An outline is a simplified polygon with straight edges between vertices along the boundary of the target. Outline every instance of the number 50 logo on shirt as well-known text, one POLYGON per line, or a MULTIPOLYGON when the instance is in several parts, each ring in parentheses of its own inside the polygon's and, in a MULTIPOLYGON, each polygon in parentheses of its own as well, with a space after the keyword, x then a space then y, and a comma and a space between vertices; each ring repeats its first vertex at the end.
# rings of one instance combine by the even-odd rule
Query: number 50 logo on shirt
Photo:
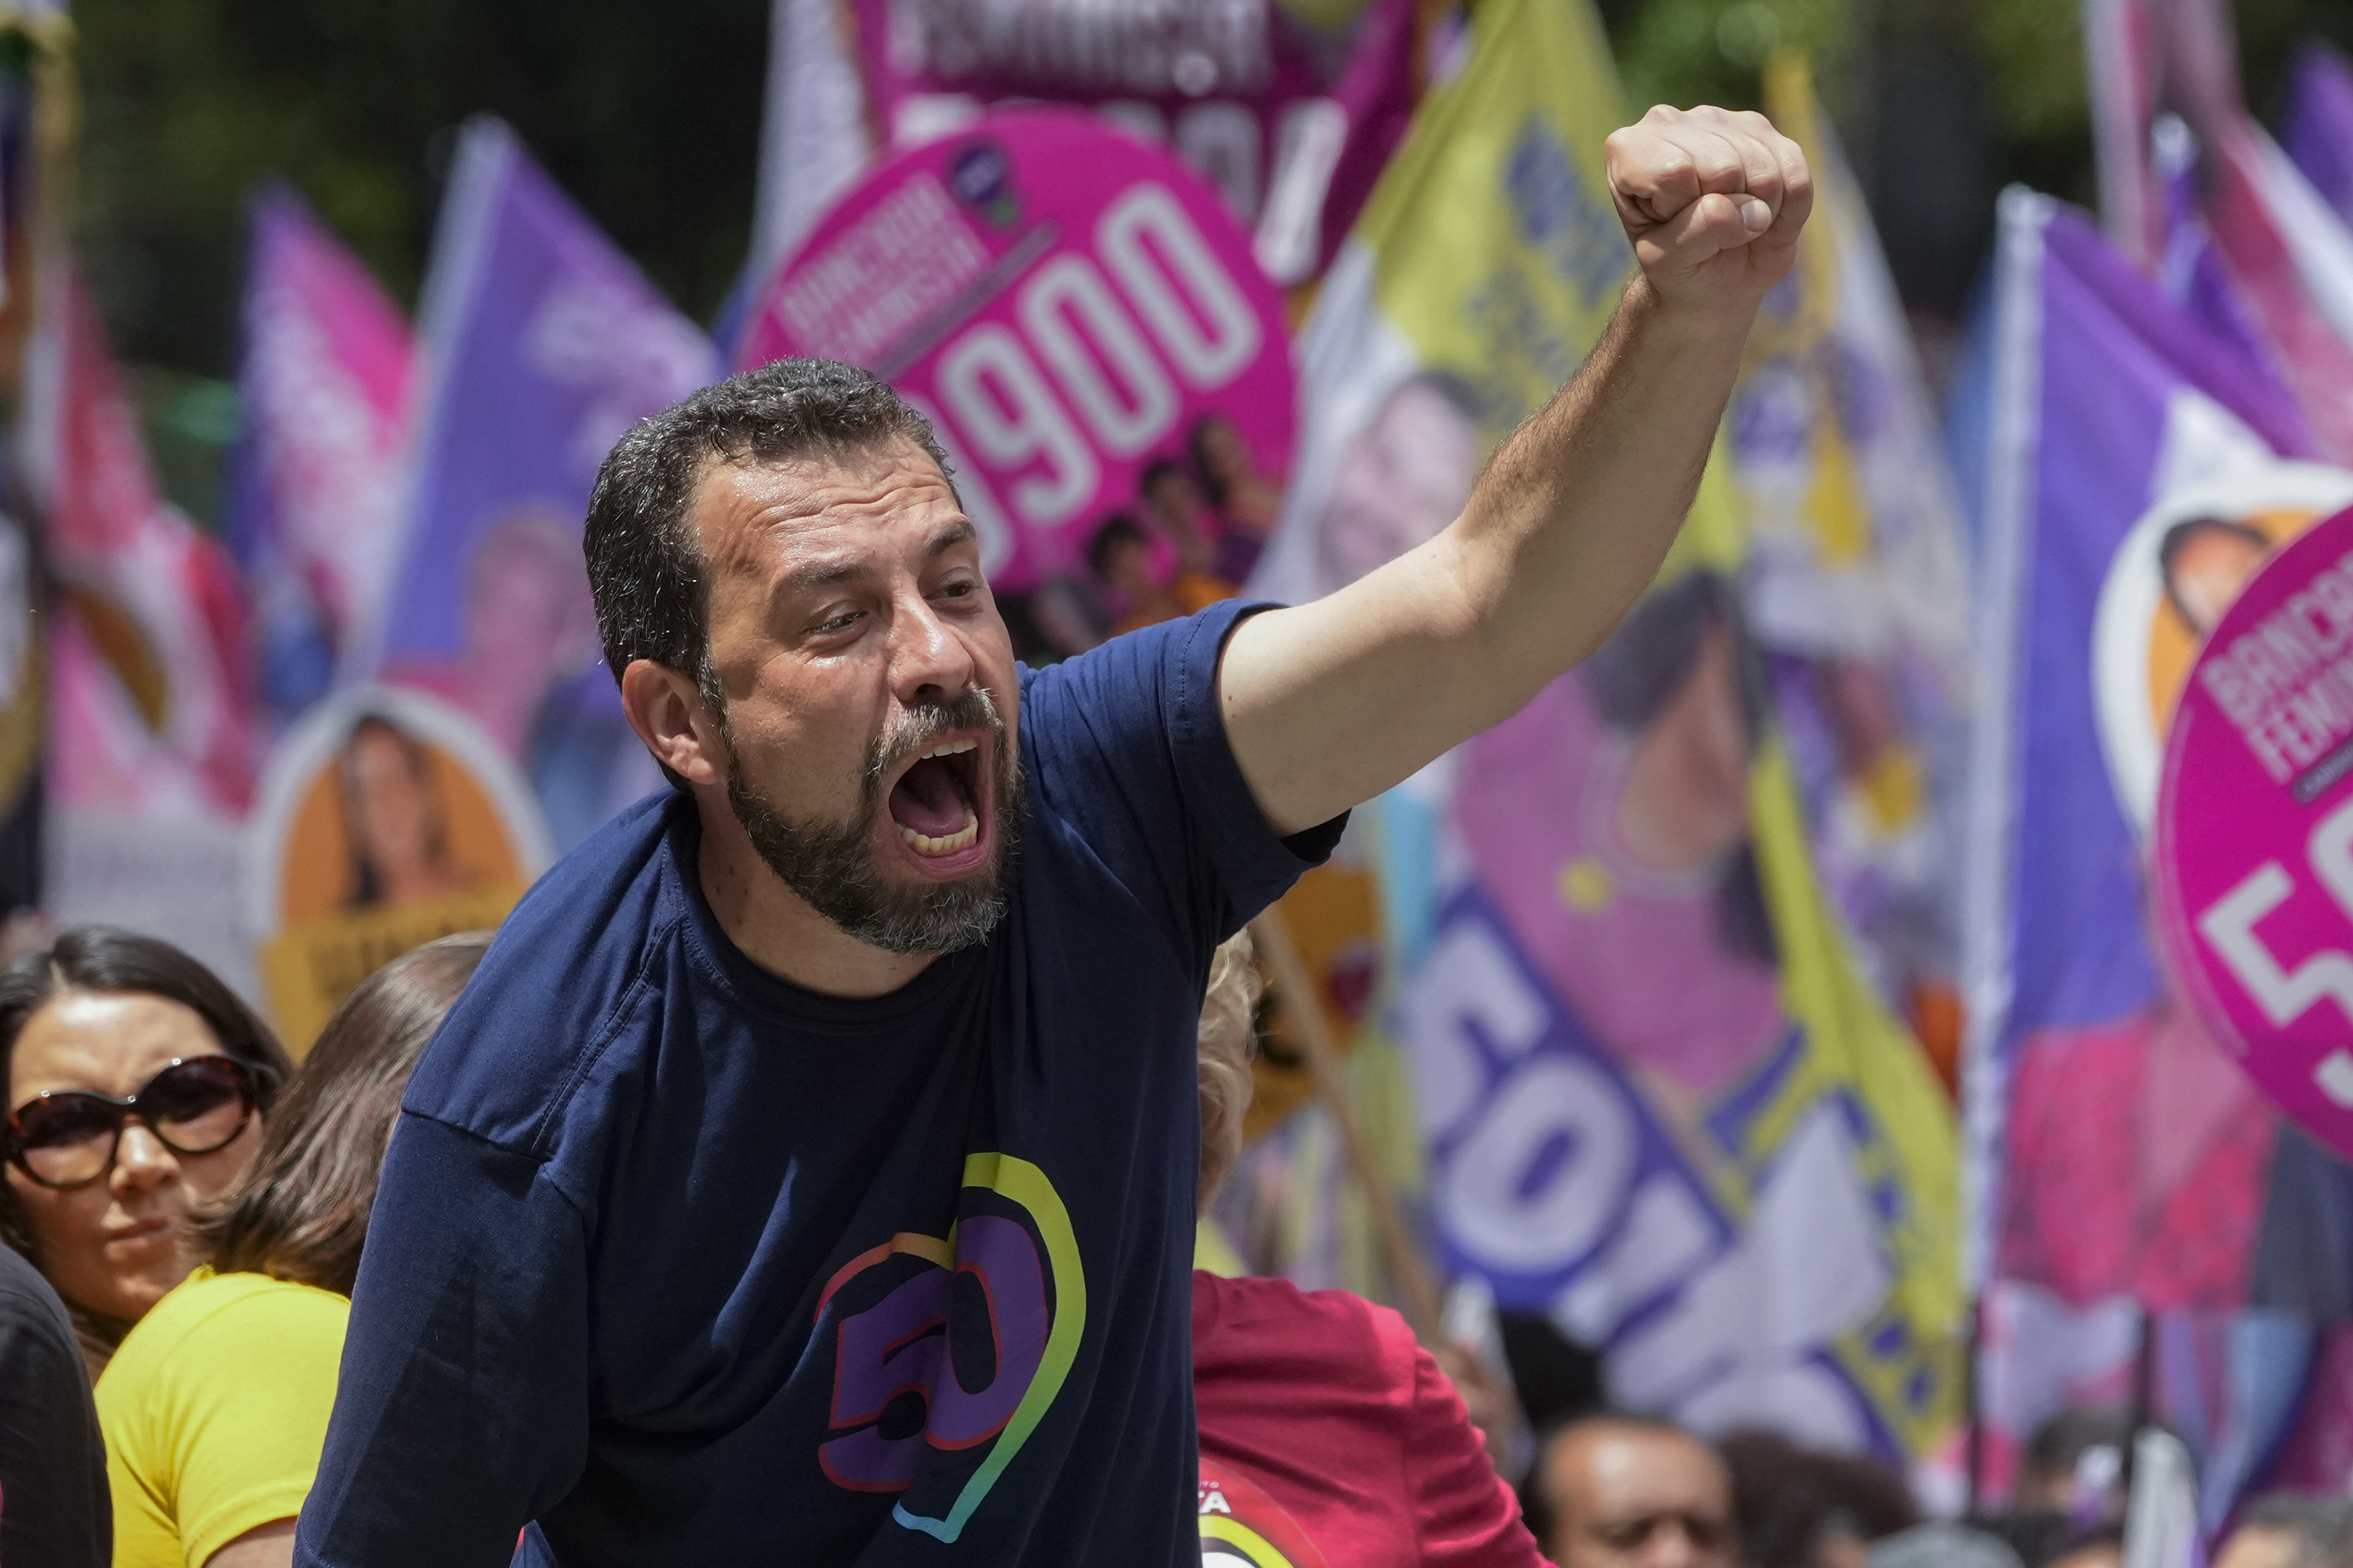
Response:
POLYGON ((2163 940, 2175 977, 2217 1039, 2291 1116, 2337 1151, 2353 1156, 2353 510, 2324 521, 2274 555, 2240 594, 2206 639, 2172 722, 2159 785, 2155 877, 2163 940))
POLYGON ((905 1492, 892 1512, 899 1523, 952 1543, 1051 1405, 1072 1365, 1084 1326, 1086 1286, 1067 1210, 1042 1171, 1029 1163, 997 1153, 975 1153, 965 1162, 959 1218, 944 1238, 903 1233, 849 1261, 830 1279, 817 1309, 820 1337, 832 1326, 836 1362, 828 1437, 818 1448, 819 1462, 829 1479, 849 1490, 905 1492))

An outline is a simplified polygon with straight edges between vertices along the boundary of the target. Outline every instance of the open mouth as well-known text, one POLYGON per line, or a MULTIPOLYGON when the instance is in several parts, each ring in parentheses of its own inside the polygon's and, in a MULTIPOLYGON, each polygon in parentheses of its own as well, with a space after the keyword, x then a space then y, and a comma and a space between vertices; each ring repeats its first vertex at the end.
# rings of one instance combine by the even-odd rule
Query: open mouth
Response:
POLYGON ((966 861, 977 861, 987 824, 987 804, 983 768, 988 755, 981 741, 968 736, 942 739, 909 764, 891 788, 886 804, 900 837, 918 859, 940 873, 967 869, 966 861))

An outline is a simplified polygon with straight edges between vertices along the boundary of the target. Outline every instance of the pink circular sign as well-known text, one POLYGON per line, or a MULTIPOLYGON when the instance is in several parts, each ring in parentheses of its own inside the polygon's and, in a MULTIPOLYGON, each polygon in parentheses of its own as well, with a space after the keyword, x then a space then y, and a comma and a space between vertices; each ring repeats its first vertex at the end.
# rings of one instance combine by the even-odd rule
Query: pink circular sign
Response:
POLYGON ((2353 509, 2319 522, 2273 557, 2243 589, 2201 647, 2170 728, 2161 776, 2156 842, 2156 880, 2161 935, 2175 978, 2218 1040, 2291 1116, 2337 1150, 2353 1155, 2353 509))
POLYGON ((954 465, 966 511, 983 533, 984 566, 1008 589, 1086 570, 1090 542, 1117 515, 1136 526, 1162 472, 1245 474, 1249 482, 1280 486, 1294 437, 1294 381, 1278 295, 1252 258, 1250 240, 1208 184, 1167 152, 1077 110, 1033 109, 991 113, 969 129, 890 157, 838 205, 763 289, 738 358, 742 369, 790 354, 855 363, 890 382, 934 420, 954 465))

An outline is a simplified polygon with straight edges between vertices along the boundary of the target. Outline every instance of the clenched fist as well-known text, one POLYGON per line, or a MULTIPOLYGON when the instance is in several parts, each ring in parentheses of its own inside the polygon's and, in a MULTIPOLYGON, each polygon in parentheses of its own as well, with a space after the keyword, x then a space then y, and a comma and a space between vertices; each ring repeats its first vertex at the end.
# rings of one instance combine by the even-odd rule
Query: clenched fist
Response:
POLYGON ((1607 142, 1606 164, 1612 199, 1647 280, 1662 303, 1679 310, 1746 316, 1788 270, 1812 201, 1811 177, 1802 151, 1760 114, 1702 107, 1686 111, 1662 106, 1651 109, 1638 124, 1616 131, 1607 142))

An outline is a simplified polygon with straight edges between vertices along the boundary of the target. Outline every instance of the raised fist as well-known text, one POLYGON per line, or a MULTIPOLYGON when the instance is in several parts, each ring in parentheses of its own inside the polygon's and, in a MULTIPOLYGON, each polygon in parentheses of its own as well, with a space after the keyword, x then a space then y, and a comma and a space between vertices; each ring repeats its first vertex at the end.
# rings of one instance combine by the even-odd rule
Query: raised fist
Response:
POLYGON ((1812 181, 1803 152, 1760 114, 1702 107, 1684 111, 1659 105, 1633 125, 1611 133, 1605 158, 1612 199, 1651 288, 1670 307, 1710 312, 1749 312, 1789 268, 1812 201, 1812 181))

